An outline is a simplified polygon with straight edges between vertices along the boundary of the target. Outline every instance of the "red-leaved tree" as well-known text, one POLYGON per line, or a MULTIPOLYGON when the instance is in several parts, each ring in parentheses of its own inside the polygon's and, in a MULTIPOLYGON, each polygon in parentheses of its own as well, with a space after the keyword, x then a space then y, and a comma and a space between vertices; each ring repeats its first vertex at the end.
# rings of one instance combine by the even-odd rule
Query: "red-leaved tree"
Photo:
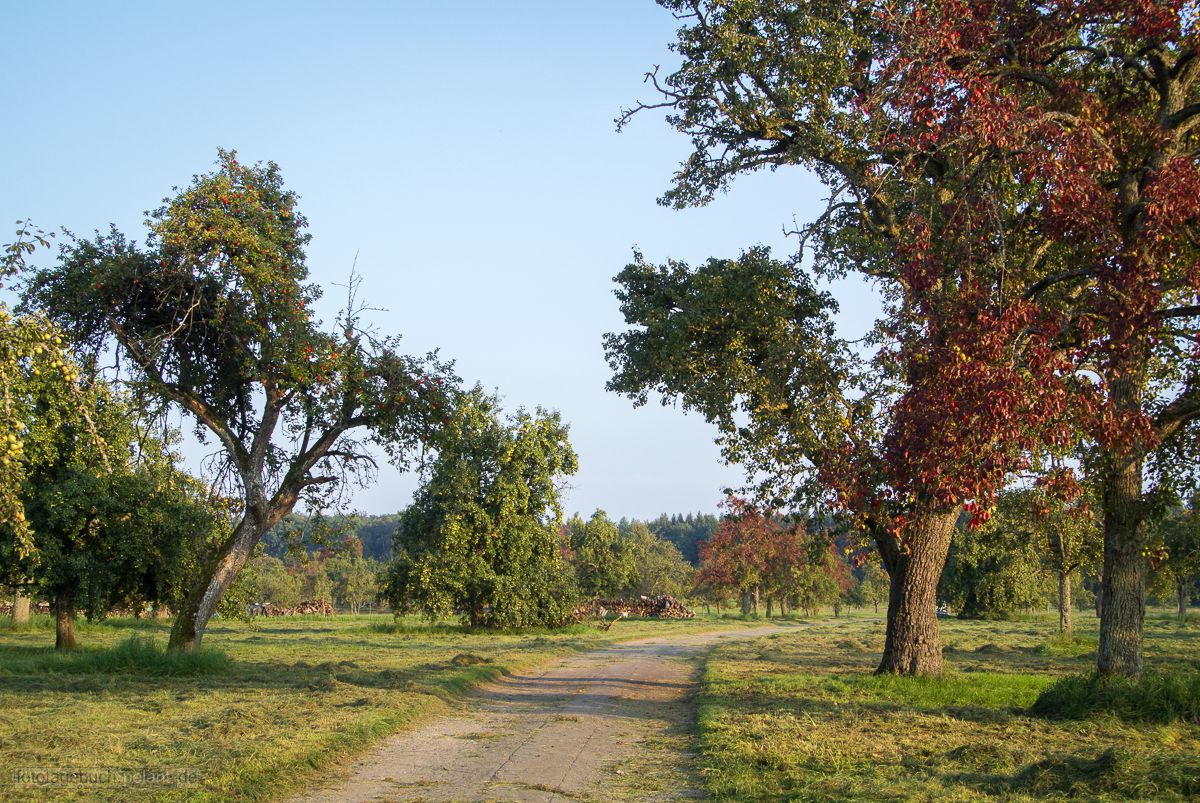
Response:
MULTIPOLYGON (((1056 0, 1044 3, 955 1, 917 4, 897 20, 898 85, 905 103, 921 119, 923 137, 981 153, 1021 192, 1000 232, 1007 242, 1023 242, 1034 268, 1011 287, 1017 300, 1063 322, 1055 346, 1070 358, 1079 377, 1072 403, 1080 413, 1078 423, 1097 449, 1104 529, 1103 610, 1097 669, 1105 674, 1135 674, 1141 670, 1148 524, 1161 498, 1176 494, 1181 479, 1190 477, 1195 443, 1193 423, 1200 414, 1200 376, 1196 357, 1200 334, 1200 61, 1197 57, 1197 5, 1183 0, 1056 0)), ((1004 193, 971 177, 975 193, 1004 193)))

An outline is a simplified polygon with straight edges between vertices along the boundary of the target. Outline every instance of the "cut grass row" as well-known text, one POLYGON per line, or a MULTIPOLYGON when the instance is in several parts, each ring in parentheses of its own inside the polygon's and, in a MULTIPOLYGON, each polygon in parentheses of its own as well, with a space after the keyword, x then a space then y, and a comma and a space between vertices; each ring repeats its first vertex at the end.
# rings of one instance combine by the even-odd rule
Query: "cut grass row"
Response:
POLYGON ((151 621, 119 620, 80 626, 84 650, 64 656, 46 647, 53 637, 51 623, 40 619, 24 629, 0 628, 0 799, 179 800, 272 800, 306 786, 344 756, 358 752, 396 730, 447 711, 467 689, 505 673, 517 673, 569 653, 633 637, 722 627, 722 620, 622 622, 607 633, 585 625, 554 632, 494 633, 367 615, 354 617, 266 619, 252 624, 222 623, 210 628, 200 655, 179 657, 163 653, 168 625, 151 621), (52 789, 13 782, 20 770, 70 768, 130 771, 154 778, 157 771, 188 772, 197 782, 175 787, 156 782, 130 786, 75 784, 52 789))
POLYGON ((1164 616, 1147 622, 1147 674, 1138 682, 1098 683, 1087 676, 1095 660, 1095 622, 1087 621, 1076 639, 1054 638, 1051 620, 1011 622, 942 622, 948 674, 940 679, 877 676, 872 673, 883 643, 883 623, 826 619, 803 631, 719 646, 706 661, 698 715, 702 773, 712 798, 734 800, 965 800, 994 799, 1185 800, 1200 797, 1200 650, 1200 623, 1182 624, 1164 616))

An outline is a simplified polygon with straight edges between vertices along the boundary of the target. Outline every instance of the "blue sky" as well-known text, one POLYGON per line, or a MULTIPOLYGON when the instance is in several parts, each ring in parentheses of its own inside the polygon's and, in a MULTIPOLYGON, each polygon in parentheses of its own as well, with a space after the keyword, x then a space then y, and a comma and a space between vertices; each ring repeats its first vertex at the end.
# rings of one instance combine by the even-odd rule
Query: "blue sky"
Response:
MULTIPOLYGON (((5 8, 7 36, 0 63, 8 88, 6 123, 0 131, 0 221, 31 217, 39 226, 86 233, 111 223, 140 239, 144 211, 213 163, 218 146, 237 149, 243 161, 276 160, 310 224, 309 266, 313 279, 329 291, 321 314, 331 319, 356 253, 366 299, 387 311, 373 315, 380 331, 402 334, 411 353, 439 348, 466 381, 498 389, 509 407, 541 405, 559 410, 569 424, 582 466, 566 498, 567 510, 645 517, 661 512, 715 510, 722 487, 740 482, 739 472, 722 465, 706 422, 654 404, 635 411, 627 400, 607 393, 601 335, 622 326, 611 282, 636 246, 653 260, 730 256, 758 242, 789 252, 784 225, 816 215, 824 196, 817 182, 798 170, 752 175, 703 210, 671 211, 655 204, 689 145, 659 118, 647 114, 617 135, 612 121, 622 107, 649 97, 641 75, 656 63, 669 67, 676 20, 648 0, 611 0, 598 4, 566 3, 25 3, 5 8)), ((393 512, 408 503, 415 480, 384 470, 376 487, 358 492, 353 507, 372 513, 393 512)), ((843 314, 855 330, 871 315, 870 296, 851 286, 843 314)))

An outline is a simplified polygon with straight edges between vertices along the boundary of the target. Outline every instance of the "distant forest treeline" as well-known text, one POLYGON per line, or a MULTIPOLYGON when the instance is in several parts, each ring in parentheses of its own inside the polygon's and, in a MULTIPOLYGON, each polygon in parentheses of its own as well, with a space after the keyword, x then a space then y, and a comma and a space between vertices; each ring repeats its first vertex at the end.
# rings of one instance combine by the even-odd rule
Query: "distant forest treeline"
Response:
MULTIPOLYGON (((327 549, 333 552, 344 550, 355 538, 362 544, 362 556, 386 563, 392 559, 393 536, 400 523, 400 515, 342 515, 317 517, 293 513, 266 534, 263 543, 267 554, 280 559, 327 549)), ((699 545, 710 538, 720 519, 717 515, 698 513, 663 515, 644 523, 652 533, 675 546, 694 567, 699 565, 699 545)), ((637 519, 622 518, 618 523, 620 534, 628 536, 637 519)))

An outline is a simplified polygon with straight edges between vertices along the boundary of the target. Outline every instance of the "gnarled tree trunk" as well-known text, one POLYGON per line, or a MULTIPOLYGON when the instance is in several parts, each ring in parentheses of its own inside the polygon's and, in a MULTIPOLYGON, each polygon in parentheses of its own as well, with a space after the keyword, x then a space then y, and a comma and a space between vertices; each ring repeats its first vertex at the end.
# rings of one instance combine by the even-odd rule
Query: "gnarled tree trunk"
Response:
POLYGON ((265 516, 252 516, 248 512, 239 523, 232 536, 220 549, 205 571, 197 579, 190 592, 176 611, 168 646, 169 651, 189 652, 199 648, 207 625, 214 614, 221 598, 232 583, 249 558, 256 544, 269 527, 265 516))
POLYGON ((54 599, 54 603, 56 623, 56 649, 70 650, 76 648, 74 593, 74 589, 64 589, 57 592, 54 599))
POLYGON ((890 576, 886 639, 884 652, 877 672, 904 675, 939 675, 943 667, 937 614, 937 588, 946 560, 959 512, 955 510, 926 512, 915 517, 905 529, 908 549, 905 553, 890 534, 880 534, 876 539, 890 576))

